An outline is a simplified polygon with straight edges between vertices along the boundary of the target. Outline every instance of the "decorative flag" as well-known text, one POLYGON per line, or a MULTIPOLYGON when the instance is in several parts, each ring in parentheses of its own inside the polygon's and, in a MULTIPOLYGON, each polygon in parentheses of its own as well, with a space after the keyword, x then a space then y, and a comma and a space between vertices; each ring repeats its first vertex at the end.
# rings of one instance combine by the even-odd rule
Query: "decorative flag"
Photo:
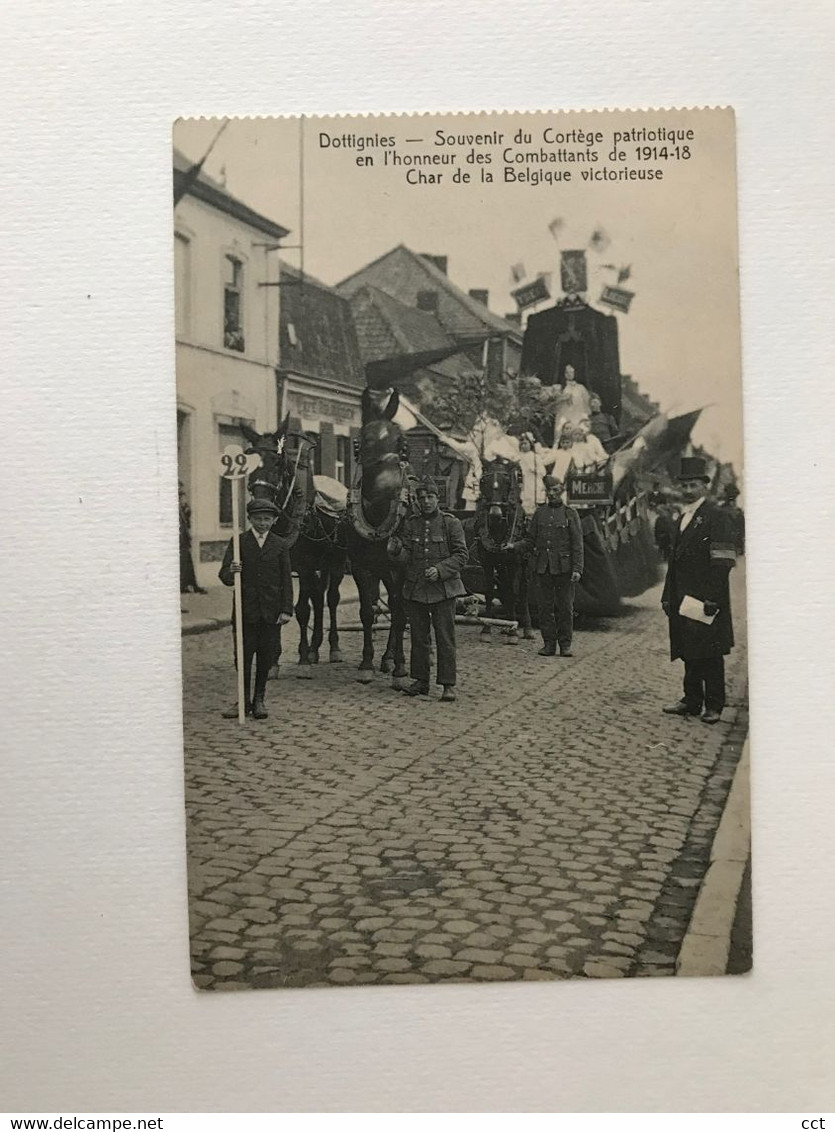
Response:
POLYGON ((604 287, 599 301, 604 304, 624 313, 628 313, 631 302, 635 293, 618 287, 604 287))
POLYGON ((525 268, 522 262, 517 263, 512 265, 510 270, 512 279, 514 283, 520 283, 525 278, 526 274, 525 268))
POLYGON ((563 218, 559 217, 555 217, 548 225, 548 229, 552 237, 556 240, 559 234, 565 226, 565 222, 563 218))
POLYGON ((597 228, 593 231, 588 245, 597 253, 602 253, 609 247, 611 240, 607 233, 601 228, 597 228))
POLYGON ((521 286, 510 293, 515 300, 519 311, 523 310, 550 298, 550 293, 548 277, 541 273, 536 279, 521 286))
POLYGON ((584 293, 588 290, 586 255, 585 250, 566 250, 561 253, 561 284, 563 292, 570 294, 584 293))
POLYGON ((229 123, 229 119, 225 119, 201 159, 184 172, 174 171, 174 184, 173 199, 175 207, 191 189, 198 178, 208 157, 229 123))
POLYGON ((628 280, 631 275, 631 265, 628 265, 619 269, 617 281, 618 285, 628 280))

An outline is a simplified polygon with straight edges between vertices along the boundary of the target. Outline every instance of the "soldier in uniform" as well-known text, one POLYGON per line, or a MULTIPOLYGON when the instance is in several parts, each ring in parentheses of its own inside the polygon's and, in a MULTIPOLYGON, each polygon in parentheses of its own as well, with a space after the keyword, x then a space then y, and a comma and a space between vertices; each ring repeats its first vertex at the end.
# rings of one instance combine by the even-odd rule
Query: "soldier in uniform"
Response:
MULTIPOLYGON (((276 663, 281 651, 281 627, 291 619, 293 612, 293 590, 289 553, 278 536, 270 531, 279 511, 278 507, 269 500, 256 498, 246 506, 252 527, 240 537, 240 562, 233 561, 233 541, 228 544, 218 576, 225 586, 233 586, 236 573, 241 575, 241 592, 245 702, 246 714, 258 720, 269 718, 264 701, 270 667, 276 663), (254 697, 250 695, 253 659, 255 663, 254 697)), ((224 718, 237 718, 237 705, 223 712, 224 718)))
POLYGON ((409 613, 411 636, 410 673, 413 683, 403 690, 408 696, 429 695, 431 630, 434 627, 437 656, 437 683, 443 686, 442 701, 453 702, 456 698, 455 606, 457 597, 465 595, 466 591, 460 574, 469 557, 462 525, 453 515, 440 511, 438 488, 434 480, 427 476, 420 481, 416 492, 420 513, 407 517, 401 536, 393 536, 388 543, 388 553, 395 560, 407 564, 403 592, 409 613))
POLYGON ((728 515, 721 507, 705 498, 709 482, 705 460, 699 457, 683 457, 679 479, 684 505, 674 532, 661 606, 668 617, 672 660, 683 659, 685 668, 682 699, 662 709, 667 714, 701 717, 706 724, 717 724, 725 704, 724 656, 730 652, 734 642, 729 589, 729 573, 735 562, 734 532, 728 515), (681 615, 680 608, 685 596, 701 604, 698 612, 712 622, 681 615))
POLYGON ((539 623, 544 643, 539 656, 555 656, 559 644, 559 656, 570 657, 573 631, 573 607, 575 583, 581 578, 584 562, 583 538, 579 515, 575 509, 563 503, 563 482, 551 474, 543 477, 548 502, 539 506, 531 521, 525 538, 510 545, 515 550, 527 550, 531 557, 531 566, 537 582, 539 623))

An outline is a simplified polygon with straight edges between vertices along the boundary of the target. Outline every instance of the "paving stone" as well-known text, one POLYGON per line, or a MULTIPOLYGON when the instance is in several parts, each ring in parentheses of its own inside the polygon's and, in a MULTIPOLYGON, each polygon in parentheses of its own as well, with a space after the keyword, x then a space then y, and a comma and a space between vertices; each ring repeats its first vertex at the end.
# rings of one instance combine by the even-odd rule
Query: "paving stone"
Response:
POLYGON ((605 941, 602 945, 602 950, 608 953, 631 956, 635 954, 635 948, 613 941, 605 941))
POLYGON ((448 947, 434 943, 421 942, 415 945, 414 950, 415 954, 420 958, 433 959, 446 959, 452 957, 452 950, 448 947))
POLYGON ((327 977, 331 982, 348 984, 359 980, 360 978, 352 969, 341 967, 329 971, 327 977))
POLYGON ((462 962, 492 965, 498 964, 502 958, 503 953, 502 951, 477 948, 466 948, 455 952, 454 959, 462 962))
POLYGON ((374 955, 386 957, 402 957, 408 954, 413 950, 413 946, 412 942, 406 943, 389 943, 383 942, 377 944, 374 948, 374 955))
POLYGON ((576 917, 574 912, 564 909, 550 909, 542 913, 542 919, 550 923, 555 922, 560 922, 573 921, 576 917))
POLYGON ((213 964, 212 973, 216 976, 222 977, 235 975, 243 971, 244 967, 242 963, 230 961, 223 961, 213 964))
POLYGON ((633 933, 617 931, 602 932, 602 939, 611 941, 634 947, 640 945, 644 940, 645 936, 633 933))
POLYGON ((210 957, 215 960, 238 960, 242 959, 246 956, 247 952, 243 949, 239 947, 231 947, 227 945, 222 945, 213 949, 210 953, 210 957))
POLYGON ((373 932, 379 929, 389 927, 393 922, 392 916, 384 916, 382 917, 375 917, 358 920, 355 925, 357 931, 373 932))
POLYGON ((516 973, 512 967, 501 965, 477 965, 472 968, 471 975, 473 979, 492 980, 506 980, 513 979, 516 973))
POLYGON ((512 966, 524 968, 535 968, 539 966, 539 959, 534 955, 523 953, 517 950, 506 951, 503 957, 503 964, 512 966))
POLYGON ((444 930, 458 935, 471 933, 477 929, 478 925, 469 920, 457 919, 449 920, 444 923, 444 930))
POLYGON ((609 963, 598 961, 588 961, 583 968, 583 972, 587 975, 594 978, 612 978, 623 977, 625 972, 619 968, 609 963))
POLYGON ((402 972, 411 970, 412 964, 408 959, 401 957, 387 957, 375 960, 375 968, 380 971, 389 972, 402 972))
POLYGON ((428 975, 453 975, 462 974, 469 969, 470 964, 466 962, 462 962, 449 959, 434 959, 422 965, 421 971, 428 975))

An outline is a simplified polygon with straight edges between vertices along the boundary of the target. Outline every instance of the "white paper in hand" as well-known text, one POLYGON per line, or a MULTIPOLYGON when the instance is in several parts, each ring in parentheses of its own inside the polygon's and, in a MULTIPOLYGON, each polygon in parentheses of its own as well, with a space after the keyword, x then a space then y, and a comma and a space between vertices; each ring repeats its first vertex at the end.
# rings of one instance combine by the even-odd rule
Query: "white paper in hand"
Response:
POLYGON ((717 614, 707 615, 704 611, 704 602, 689 595, 685 595, 682 600, 678 611, 680 615, 689 619, 709 625, 712 625, 717 614))

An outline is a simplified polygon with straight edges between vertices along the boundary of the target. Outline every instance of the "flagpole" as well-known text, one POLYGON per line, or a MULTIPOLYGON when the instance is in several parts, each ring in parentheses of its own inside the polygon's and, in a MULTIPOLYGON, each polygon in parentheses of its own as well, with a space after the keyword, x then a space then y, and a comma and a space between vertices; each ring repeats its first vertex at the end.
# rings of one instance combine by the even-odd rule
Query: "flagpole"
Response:
MULTIPOLYGON (((237 679, 238 723, 245 724, 245 701, 242 608, 242 581, 240 572, 236 572, 234 576, 235 646, 237 679)), ((245 478, 238 480, 232 480, 232 486, 233 561, 241 565, 239 524, 240 520, 240 501, 241 485, 245 482, 245 478)))

